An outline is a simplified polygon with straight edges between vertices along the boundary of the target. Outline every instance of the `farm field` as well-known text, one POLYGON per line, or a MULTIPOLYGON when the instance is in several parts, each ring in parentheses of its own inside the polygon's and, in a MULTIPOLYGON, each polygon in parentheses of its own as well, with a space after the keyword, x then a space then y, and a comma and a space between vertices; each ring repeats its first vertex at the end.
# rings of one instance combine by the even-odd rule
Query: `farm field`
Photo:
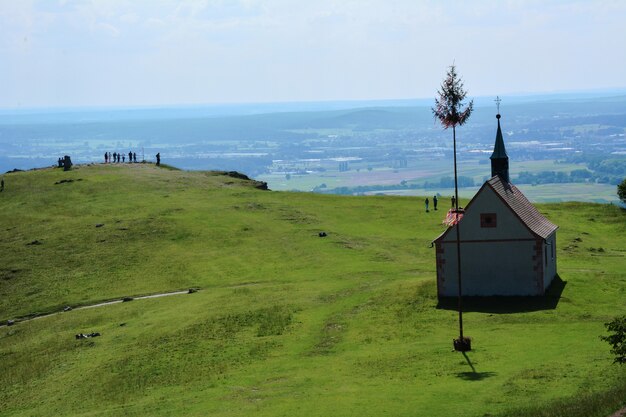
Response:
POLYGON ((423 197, 381 196, 343 196, 258 190, 251 181, 215 172, 181 171, 147 164, 119 165, 78 165, 70 172, 51 169, 5 174, 5 189, 0 195, 0 320, 19 319, 15 325, 0 327, 0 416, 168 416, 172 415, 203 416, 291 415, 300 416, 435 416, 536 415, 528 407, 550 408, 555 402, 589 398, 617 389, 617 394, 594 411, 605 417, 624 404, 625 369, 613 364, 608 345, 598 338, 605 333, 604 323, 626 312, 626 282, 625 263, 626 211, 610 204, 568 203, 538 205, 540 211, 560 227, 557 239, 558 268, 562 286, 542 302, 525 300, 477 306, 465 314, 466 333, 473 338, 474 349, 465 356, 452 351, 451 341, 457 334, 457 311, 437 307, 434 252, 429 243, 442 231, 443 211, 423 213, 423 197), (30 316, 125 297, 187 289, 200 288, 197 293, 121 303, 98 308, 69 311, 35 320, 19 321, 30 316), (99 331, 100 337, 77 340, 73 335, 99 331))
MULTIPOLYGON (((567 183, 565 184, 546 184, 534 185, 526 184, 516 185, 525 195, 531 202, 553 202, 586 201, 607 204, 619 204, 619 200, 616 197, 616 186, 604 184, 567 183)), ((418 189, 402 190, 376 191, 364 193, 367 195, 376 195, 380 194, 402 196, 432 196, 435 192, 445 197, 442 201, 445 201, 444 207, 448 208, 449 202, 448 197, 454 194, 454 188, 442 188, 434 190, 430 189, 416 188, 418 189)), ((469 199, 476 193, 480 187, 476 186, 474 187, 465 187, 459 188, 459 196, 469 199)))
MULTIPOLYGON (((375 168, 370 171, 366 166, 355 165, 354 169, 344 172, 330 169, 323 173, 315 172, 305 175, 292 175, 287 180, 285 175, 267 174, 259 176, 260 180, 266 181, 272 190, 281 191, 310 191, 325 184, 322 190, 343 187, 353 187, 367 185, 396 185, 404 181, 410 184, 420 184, 425 181, 438 182, 441 177, 452 175, 450 163, 437 160, 415 162, 406 168, 397 169, 389 168, 375 168)), ((619 204, 615 185, 594 183, 555 183, 534 185, 528 184, 516 184, 531 201, 539 203, 577 201, 619 204)), ((542 171, 568 172, 585 168, 583 164, 557 163, 553 160, 532 160, 511 163, 511 174, 514 182, 519 173, 523 171, 538 173, 542 171)), ((471 198, 490 173, 490 165, 480 164, 480 159, 460 160, 459 167, 459 175, 471 177, 477 185, 473 187, 459 187, 459 194, 466 198, 471 198)), ((453 188, 418 188, 376 191, 367 191, 367 195, 383 194, 405 196, 424 196, 438 193, 443 196, 453 195, 453 188)))

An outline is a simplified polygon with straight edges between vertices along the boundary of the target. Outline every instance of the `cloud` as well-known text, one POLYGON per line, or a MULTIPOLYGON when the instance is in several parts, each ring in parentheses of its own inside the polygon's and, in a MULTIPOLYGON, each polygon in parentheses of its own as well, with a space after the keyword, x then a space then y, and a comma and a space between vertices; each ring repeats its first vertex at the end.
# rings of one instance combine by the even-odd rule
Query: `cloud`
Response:
POLYGON ((110 36, 117 37, 120 35, 120 30, 111 24, 102 22, 98 22, 95 26, 98 30, 103 32, 110 36))
POLYGON ((161 19, 150 17, 145 21, 145 25, 148 27, 153 28, 161 28, 165 26, 165 22, 161 19))
POLYGON ((471 94, 587 88, 623 85, 626 56, 615 52, 615 41, 626 37, 626 26, 621 22, 626 12, 626 2, 605 0, 590 1, 574 0, 486 0, 470 2, 455 0, 187 0, 183 2, 175 0, 64 0, 58 1, 0 0, 0 62, 11 62, 14 69, 0 71, 7 84, 16 87, 0 96, 0 106, 9 102, 44 103, 53 99, 44 96, 43 90, 30 87, 33 78, 63 87, 76 103, 127 102, 251 101, 371 98, 398 98, 432 95, 447 67, 455 58, 471 94), (103 92, 103 79, 107 79, 107 92, 103 92), (69 78, 62 71, 73 73, 69 78))
POLYGON ((119 17, 119 21, 125 24, 132 24, 130 25, 136 24, 140 20, 137 14, 135 13, 126 13, 120 16, 119 17))

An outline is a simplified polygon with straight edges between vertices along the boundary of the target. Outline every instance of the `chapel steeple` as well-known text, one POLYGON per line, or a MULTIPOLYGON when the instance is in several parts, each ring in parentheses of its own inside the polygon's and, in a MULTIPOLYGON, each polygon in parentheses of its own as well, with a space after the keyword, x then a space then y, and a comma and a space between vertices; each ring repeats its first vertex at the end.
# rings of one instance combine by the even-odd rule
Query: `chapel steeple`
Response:
POLYGON ((491 177, 498 175, 507 183, 509 182, 509 165, 508 156, 506 152, 501 129, 500 122, 501 115, 499 113, 499 105, 501 100, 497 97, 496 101, 498 109, 498 114, 496 115, 497 121, 497 130, 494 150, 490 158, 491 162, 491 177))

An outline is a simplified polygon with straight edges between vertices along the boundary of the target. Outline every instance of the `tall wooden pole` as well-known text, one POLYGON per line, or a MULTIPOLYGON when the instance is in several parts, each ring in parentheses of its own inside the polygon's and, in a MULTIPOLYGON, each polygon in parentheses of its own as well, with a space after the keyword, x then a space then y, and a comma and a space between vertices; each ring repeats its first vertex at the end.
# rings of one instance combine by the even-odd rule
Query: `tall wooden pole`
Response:
POLYGON ((457 164, 456 139, 455 134, 455 126, 453 126, 453 140, 454 162, 454 174, 455 196, 456 236, 457 262, 458 292, 458 301, 459 329, 460 333, 459 340, 461 344, 464 340, 463 333, 463 325, 462 302, 462 291, 461 268, 460 228, 459 219, 459 204, 458 187, 457 164))
POLYGON ((466 97, 466 93, 463 89, 463 84, 461 80, 457 78, 454 63, 448 71, 446 78, 442 84, 435 101, 435 105, 432 109, 433 114, 441 121, 442 125, 445 129, 452 127, 453 131, 454 161, 454 196, 455 202, 454 206, 455 214, 457 259, 458 295, 459 331, 460 336, 459 339, 454 339, 454 346, 455 350, 463 352, 471 350, 471 344, 469 338, 466 341, 463 334, 463 311, 462 307, 461 250, 460 223, 461 217, 459 210, 458 178, 457 161, 456 136, 456 126, 465 124, 473 110, 473 100, 463 109, 463 101, 466 97))

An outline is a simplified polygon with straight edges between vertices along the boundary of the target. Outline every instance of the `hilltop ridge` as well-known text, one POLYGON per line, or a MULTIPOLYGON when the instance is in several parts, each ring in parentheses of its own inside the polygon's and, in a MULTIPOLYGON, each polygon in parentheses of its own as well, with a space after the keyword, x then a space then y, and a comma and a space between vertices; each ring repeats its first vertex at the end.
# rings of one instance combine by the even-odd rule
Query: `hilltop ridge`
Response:
MULTIPOLYGON (((545 408, 556 401, 622 389, 623 371, 612 365, 608 346, 597 337, 605 332, 602 324, 617 314, 626 314, 623 241, 626 237, 626 211, 611 205, 572 203, 538 205, 540 211, 560 226, 558 246, 559 272, 565 286, 561 297, 552 307, 527 310, 500 309, 466 313, 466 330, 476 348, 466 359, 450 351, 456 328, 456 312, 437 308, 434 256, 430 243, 445 227, 441 222, 446 211, 424 213, 422 198, 382 196, 361 197, 262 191, 249 177, 221 172, 196 172, 158 168, 151 164, 90 164, 65 172, 54 168, 5 174, 6 188, 0 196, 0 319, 6 319, 126 296, 202 288, 193 294, 121 303, 95 309, 74 310, 0 329, 0 416, 53 415, 223 415, 407 415, 448 416, 462 409, 465 416, 524 414, 529 402, 545 408), (74 334, 97 332, 102 336, 77 341, 74 334)), ((604 416, 618 407, 613 404, 595 411, 604 416)))

